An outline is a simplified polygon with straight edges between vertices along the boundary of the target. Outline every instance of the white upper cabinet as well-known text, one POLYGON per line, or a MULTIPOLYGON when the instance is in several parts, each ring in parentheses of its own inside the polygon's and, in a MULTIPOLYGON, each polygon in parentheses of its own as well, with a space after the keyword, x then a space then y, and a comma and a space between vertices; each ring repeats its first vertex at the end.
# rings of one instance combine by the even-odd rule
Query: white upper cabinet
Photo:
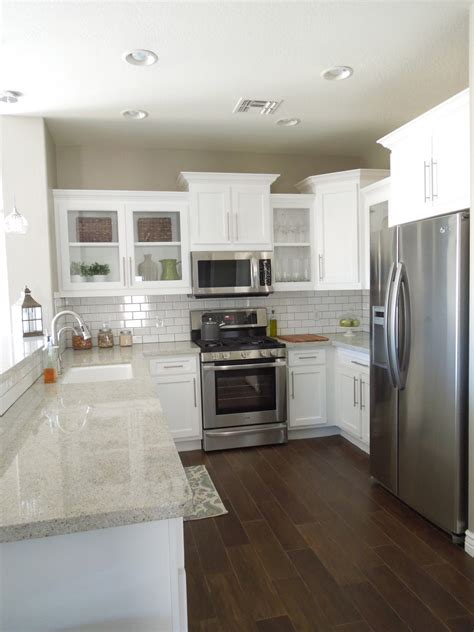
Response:
POLYGON ((186 194, 180 193, 55 190, 54 194, 56 215, 59 292, 61 296, 92 296, 142 293, 145 289, 149 293, 185 293, 190 291, 190 262, 188 232, 188 202, 186 194))
POLYGON ((459 210, 470 207, 470 136, 469 113, 469 92, 465 90, 378 141, 382 145, 391 150, 391 194, 389 208, 389 222, 391 226, 459 210))
POLYGON ((370 289, 370 234, 371 230, 376 231, 380 230, 383 226, 388 226, 388 208, 390 196, 390 178, 385 178, 361 189, 361 208, 362 212, 361 221, 361 226, 363 233, 364 242, 367 246, 361 251, 362 284, 363 289, 370 289))
POLYGON ((227 250, 272 250, 270 194, 270 186, 278 176, 273 174, 250 174, 182 172, 178 180, 179 186, 190 193, 190 216, 191 250, 206 250, 210 249, 227 250))
POLYGON ((360 199, 360 189, 387 176, 389 171, 361 169, 309 177, 295 186, 303 193, 315 193, 316 285, 316 289, 323 290, 352 289, 362 289, 365 285, 365 259, 369 244, 366 239, 360 199))

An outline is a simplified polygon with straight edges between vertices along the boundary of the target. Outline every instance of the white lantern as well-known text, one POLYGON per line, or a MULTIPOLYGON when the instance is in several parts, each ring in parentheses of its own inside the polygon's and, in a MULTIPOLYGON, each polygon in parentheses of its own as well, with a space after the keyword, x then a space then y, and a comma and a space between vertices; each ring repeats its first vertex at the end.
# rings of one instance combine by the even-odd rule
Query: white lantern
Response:
POLYGON ((25 286, 24 294, 25 294, 22 306, 22 321, 23 337, 30 337, 43 335, 43 329, 42 308, 40 304, 31 296, 31 292, 28 287, 25 286))

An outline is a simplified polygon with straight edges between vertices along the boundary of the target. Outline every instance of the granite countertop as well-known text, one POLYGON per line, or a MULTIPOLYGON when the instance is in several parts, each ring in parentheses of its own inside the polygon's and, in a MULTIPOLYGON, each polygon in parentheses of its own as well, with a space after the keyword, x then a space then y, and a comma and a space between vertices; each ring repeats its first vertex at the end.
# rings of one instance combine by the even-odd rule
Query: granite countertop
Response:
MULTIPOLYGON (((130 348, 115 347, 109 350, 66 351, 64 355, 64 372, 70 367, 93 364, 132 363, 134 377, 128 380, 77 384, 44 384, 39 379, 0 419, 0 543, 179 517, 188 513, 192 506, 192 493, 149 374, 147 356, 165 353, 161 345, 136 345, 130 348)), ((190 343, 174 343, 187 347, 185 352, 192 352, 190 343)), ((176 348, 167 353, 177 353, 176 348)))
POLYGON ((293 349, 314 348, 314 346, 322 347, 327 346, 332 346, 339 347, 362 353, 370 353, 370 334, 363 332, 355 332, 353 337, 347 337, 341 333, 333 333, 321 334, 330 339, 328 341, 312 342, 305 342, 299 343, 283 341, 288 349, 293 349))

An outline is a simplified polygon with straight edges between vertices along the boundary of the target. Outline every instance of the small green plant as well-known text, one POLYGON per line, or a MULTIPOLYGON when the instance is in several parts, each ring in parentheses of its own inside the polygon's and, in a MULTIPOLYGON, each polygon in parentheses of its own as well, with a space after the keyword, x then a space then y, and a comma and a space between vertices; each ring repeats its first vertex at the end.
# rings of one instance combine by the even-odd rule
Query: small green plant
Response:
POLYGON ((91 272, 91 267, 93 267, 86 264, 82 263, 80 265, 80 274, 85 277, 88 277, 93 275, 93 272, 91 272))
POLYGON ((70 263, 70 274, 75 276, 78 275, 82 275, 82 270, 83 264, 79 262, 74 262, 74 261, 70 263))
POLYGON ((89 275, 96 276, 105 276, 109 274, 110 270, 110 266, 107 264, 100 264, 97 262, 95 262, 89 266, 89 275))

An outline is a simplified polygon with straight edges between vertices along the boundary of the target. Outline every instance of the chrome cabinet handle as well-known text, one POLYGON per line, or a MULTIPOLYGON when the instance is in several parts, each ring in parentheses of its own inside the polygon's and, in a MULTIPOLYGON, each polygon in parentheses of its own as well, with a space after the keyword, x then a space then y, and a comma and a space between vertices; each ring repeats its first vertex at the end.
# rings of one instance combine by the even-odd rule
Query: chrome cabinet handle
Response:
POLYGON ((130 281, 130 285, 133 285, 133 273, 132 262, 132 258, 130 255, 129 259, 129 263, 130 281))
POLYGON ((319 280, 323 280, 323 255, 319 254, 318 256, 319 266, 319 280))
POLYGON ((184 365, 164 365, 163 368, 166 369, 183 368, 184 368, 184 365))
POLYGON ((193 382, 194 396, 194 407, 197 408, 197 401, 196 384, 196 378, 193 378, 193 382))
POLYGON ((227 240, 230 241, 230 213, 231 212, 227 211, 227 240))
POLYGON ((236 213, 234 217, 235 217, 235 241, 238 241, 239 239, 239 235, 238 218, 238 214, 236 213))
POLYGON ((368 365, 357 361, 352 360, 351 362, 356 365, 363 367, 368 368, 368 365))
POLYGON ((357 395, 357 382, 359 381, 354 375, 353 380, 353 403, 354 407, 357 407, 358 406, 357 395))
POLYGON ((123 256, 123 283, 124 285, 128 285, 127 281, 126 266, 126 258, 127 257, 123 256))
POLYGON ((424 161, 424 201, 425 203, 431 200, 431 196, 428 190, 427 183, 428 185, 427 172, 427 168, 429 171, 430 167, 430 163, 426 161, 424 161))
POLYGON ((363 402, 363 389, 364 381, 361 379, 360 378, 359 387, 360 406, 360 410, 361 410, 365 409, 365 405, 363 402))
POLYGON ((436 197, 437 200, 438 196, 438 187, 437 176, 436 179, 436 193, 435 190, 435 166, 436 168, 436 176, 438 175, 437 171, 438 165, 438 163, 432 159, 431 160, 431 198, 433 202, 436 197))
POLYGON ((291 375, 291 383, 292 387, 291 398, 294 399, 294 373, 292 370, 291 375))
POLYGON ((316 359, 319 357, 315 355, 316 356, 298 356, 298 359, 316 359))

